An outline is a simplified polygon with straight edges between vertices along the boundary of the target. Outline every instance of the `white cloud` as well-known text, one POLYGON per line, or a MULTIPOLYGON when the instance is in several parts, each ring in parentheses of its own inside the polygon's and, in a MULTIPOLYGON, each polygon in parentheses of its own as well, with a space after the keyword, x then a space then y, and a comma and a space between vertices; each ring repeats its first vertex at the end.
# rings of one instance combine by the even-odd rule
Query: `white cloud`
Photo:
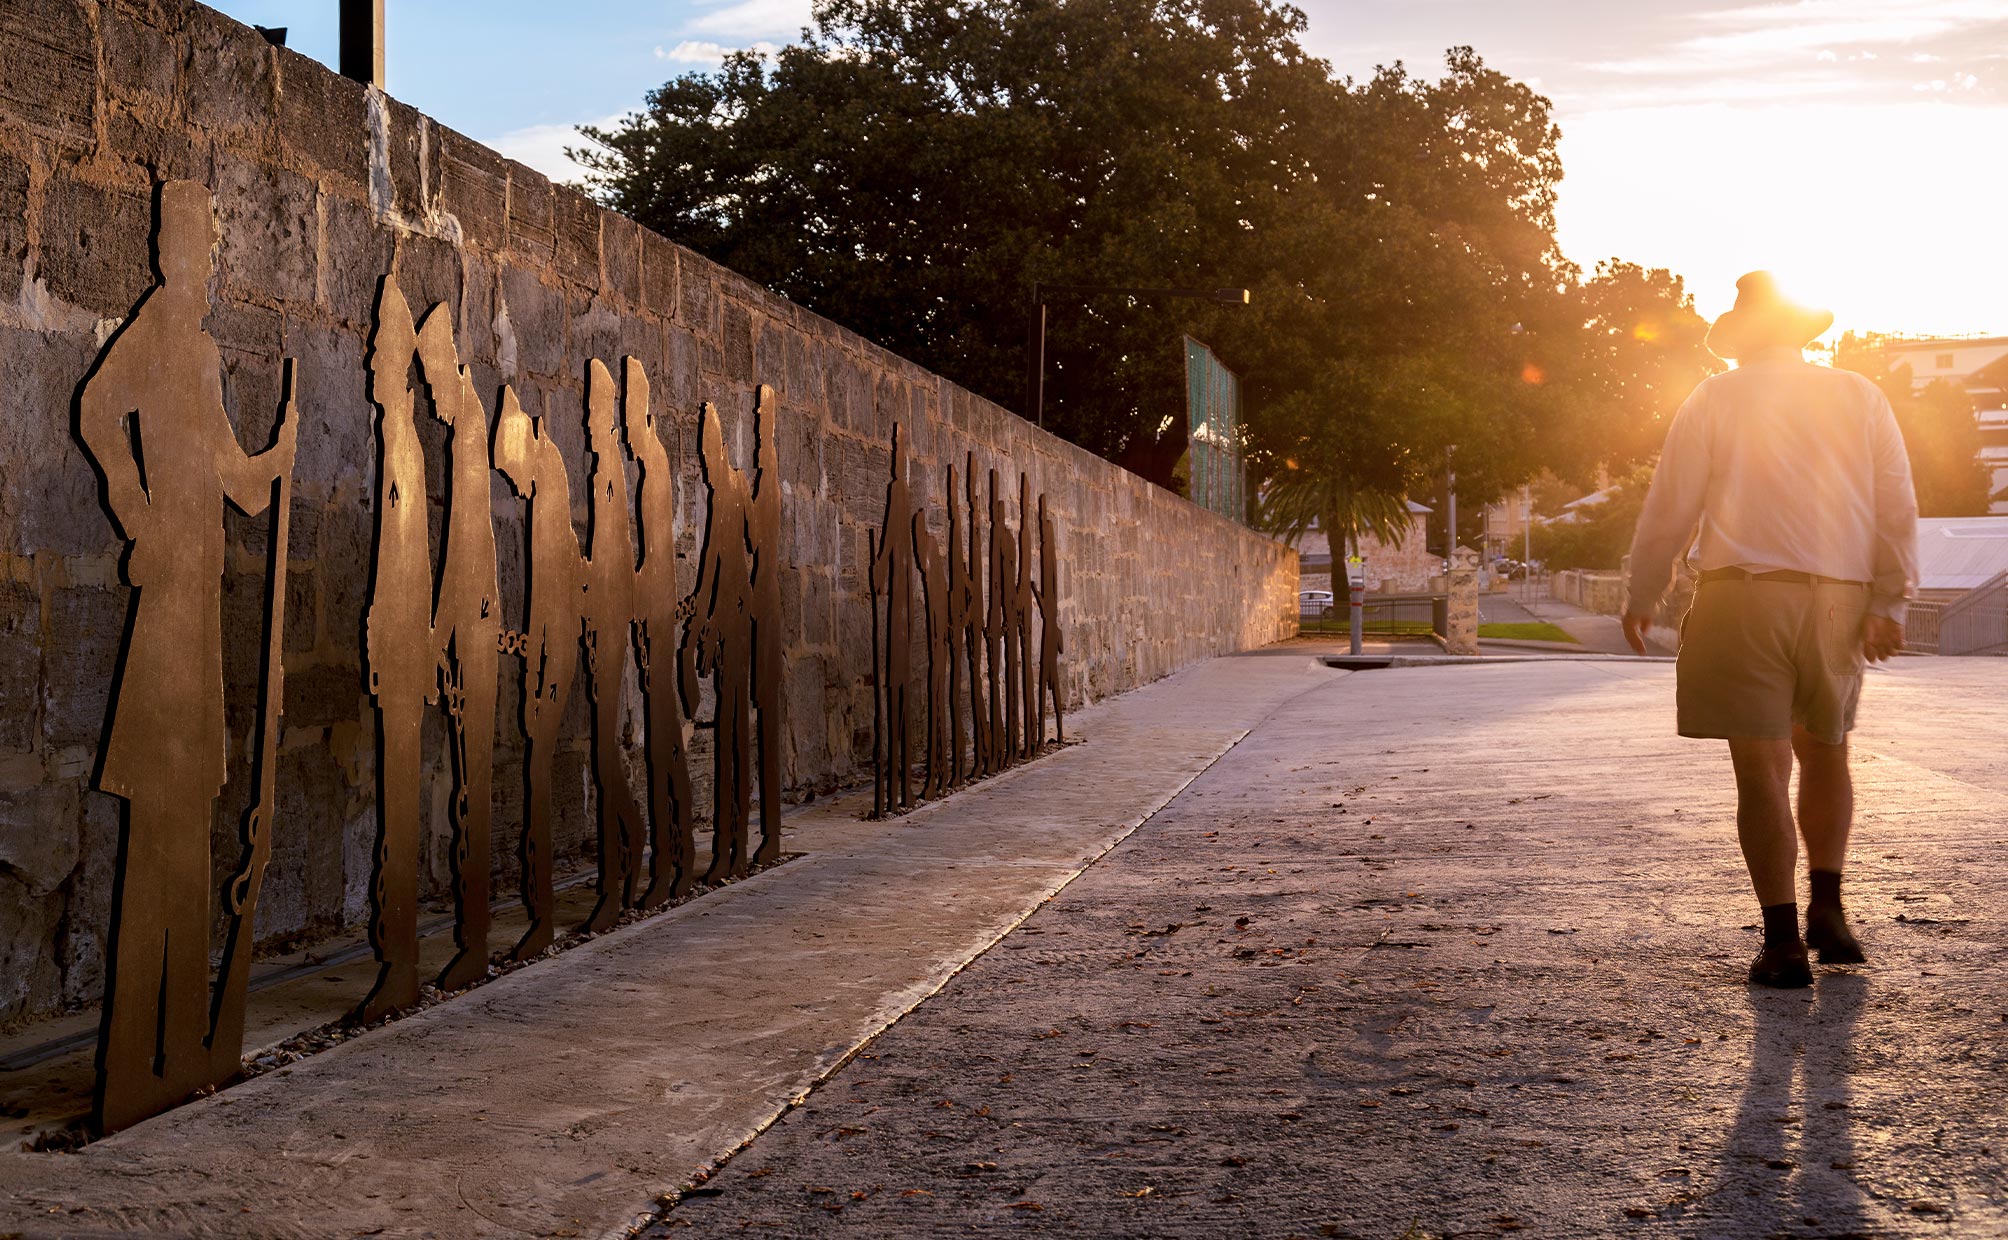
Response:
POLYGON ((688 23, 688 29, 694 32, 747 41, 759 39, 791 39, 812 20, 811 0, 732 0, 696 17, 688 23))
MULTIPOLYGON (((586 171, 564 154, 565 148, 581 148, 591 144, 579 131, 577 124, 544 124, 519 129, 488 140, 487 144, 505 156, 525 164, 555 181, 566 182, 581 179, 586 171)), ((622 113, 582 123, 610 129, 624 118, 622 113)))
POLYGON ((672 63, 715 67, 721 64, 727 55, 739 50, 749 50, 764 56, 773 56, 779 51, 778 45, 770 41, 757 41, 744 48, 729 47, 721 43, 704 40, 684 40, 667 51, 659 45, 653 49, 654 58, 672 63))

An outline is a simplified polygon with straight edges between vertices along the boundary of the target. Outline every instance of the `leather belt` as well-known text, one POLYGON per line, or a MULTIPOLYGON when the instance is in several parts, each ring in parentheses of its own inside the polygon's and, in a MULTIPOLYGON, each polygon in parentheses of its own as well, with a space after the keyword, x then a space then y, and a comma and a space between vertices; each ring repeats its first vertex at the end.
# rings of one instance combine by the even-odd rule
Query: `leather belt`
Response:
POLYGON ((1842 585, 1868 587, 1870 583, 1852 580, 1827 577, 1795 570, 1780 570, 1754 573, 1742 568, 1729 567, 1702 571, 1698 576, 1698 582, 1704 584, 1712 581, 1733 580, 1747 580, 1822 585, 1842 585))

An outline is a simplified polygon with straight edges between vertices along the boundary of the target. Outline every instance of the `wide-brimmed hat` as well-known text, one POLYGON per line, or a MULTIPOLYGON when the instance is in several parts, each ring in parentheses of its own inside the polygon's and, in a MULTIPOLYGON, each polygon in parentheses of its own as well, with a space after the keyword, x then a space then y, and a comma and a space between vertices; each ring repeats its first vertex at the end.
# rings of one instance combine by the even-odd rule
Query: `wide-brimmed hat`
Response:
POLYGON ((1767 349, 1802 348, 1832 327, 1835 316, 1827 310, 1803 306, 1783 296, 1772 273, 1757 270, 1737 280, 1738 295, 1734 307, 1715 321, 1705 342, 1709 351, 1726 360, 1735 360, 1767 349))

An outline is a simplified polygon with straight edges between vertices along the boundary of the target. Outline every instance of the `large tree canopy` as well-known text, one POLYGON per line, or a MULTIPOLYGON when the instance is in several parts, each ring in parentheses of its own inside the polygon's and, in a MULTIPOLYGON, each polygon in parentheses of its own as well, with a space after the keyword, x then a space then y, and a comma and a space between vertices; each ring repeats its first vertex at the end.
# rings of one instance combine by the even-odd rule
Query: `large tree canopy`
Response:
POLYGON ((1548 101, 1455 48, 1435 81, 1394 65, 1360 83, 1301 50, 1302 12, 1259 0, 822 0, 801 40, 768 58, 738 53, 717 71, 674 78, 583 155, 602 194, 621 211, 1013 409, 1022 404, 1025 326, 1032 282, 1251 288, 1250 307, 1107 296, 1053 305, 1048 336, 1047 425, 1084 446, 1167 485, 1185 442, 1181 333, 1203 338, 1244 377, 1252 464, 1275 498, 1275 520, 1374 521, 1392 496, 1426 493, 1455 442, 1461 495, 1482 502, 1546 465, 1569 474, 1652 451, 1660 421, 1704 372, 1699 327, 1676 278, 1612 263, 1587 282, 1555 247, 1553 209, 1561 170, 1548 101))
POLYGON ((1990 504, 1991 474, 1980 458, 1982 439, 1971 397, 1963 387, 1940 379, 1918 388, 1909 365, 1890 366, 1885 336, 1847 332, 1834 344, 1832 365, 1862 374, 1876 383, 1889 399, 1909 454, 1921 517, 1958 517, 1986 515, 1990 504))

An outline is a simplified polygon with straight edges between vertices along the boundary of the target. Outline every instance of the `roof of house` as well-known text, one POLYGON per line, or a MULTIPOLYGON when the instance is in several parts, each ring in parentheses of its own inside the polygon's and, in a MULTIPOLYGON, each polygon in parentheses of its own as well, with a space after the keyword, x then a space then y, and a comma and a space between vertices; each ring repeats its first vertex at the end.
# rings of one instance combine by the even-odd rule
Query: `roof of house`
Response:
POLYGON ((1968 518, 1928 518, 1919 520, 1920 566, 1919 590, 1967 590, 1980 586, 1996 575, 2008 571, 2008 517, 1972 517, 1968 518))

